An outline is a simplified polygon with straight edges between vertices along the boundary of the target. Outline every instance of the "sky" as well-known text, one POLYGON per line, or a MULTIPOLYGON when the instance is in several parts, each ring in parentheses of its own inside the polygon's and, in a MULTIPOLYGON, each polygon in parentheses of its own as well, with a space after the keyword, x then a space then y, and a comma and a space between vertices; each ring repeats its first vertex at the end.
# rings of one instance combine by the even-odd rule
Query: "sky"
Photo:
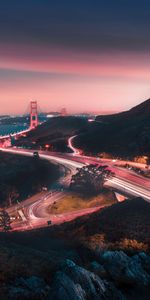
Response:
POLYGON ((37 100, 42 111, 60 110, 63 106, 70 112, 83 112, 109 113, 128 109, 150 97, 150 0, 71 0, 28 0, 24 1, 16 0, 0 0, 0 114, 11 113, 26 113, 30 100, 37 100))

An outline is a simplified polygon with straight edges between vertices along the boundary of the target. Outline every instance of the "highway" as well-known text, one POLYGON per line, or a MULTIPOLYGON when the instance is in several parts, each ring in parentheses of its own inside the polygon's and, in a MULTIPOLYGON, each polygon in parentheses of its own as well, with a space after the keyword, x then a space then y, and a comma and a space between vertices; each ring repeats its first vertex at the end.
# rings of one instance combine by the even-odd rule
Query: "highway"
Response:
POLYGON ((111 187, 116 190, 121 192, 126 195, 130 197, 130 196, 137 197, 141 197, 146 200, 150 202, 150 180, 147 178, 145 178, 128 169, 120 167, 120 166, 124 164, 128 164, 132 166, 144 169, 146 165, 128 161, 123 161, 121 160, 116 162, 116 160, 110 159, 102 159, 94 157, 89 157, 81 155, 79 149, 78 149, 73 145, 73 141, 76 136, 77 135, 70 137, 68 140, 68 145, 73 152, 73 158, 79 162, 81 162, 87 164, 94 163, 107 165, 111 171, 115 173, 115 177, 107 181, 105 185, 111 187))
MULTIPOLYGON (((86 164, 93 163, 107 164, 112 171, 117 175, 111 179, 107 180, 106 185, 131 197, 141 197, 146 200, 150 202, 150 180, 136 174, 132 171, 115 166, 115 162, 111 160, 100 160, 96 158, 92 157, 80 156, 76 151, 74 155, 66 154, 62 154, 46 152, 39 151, 40 158, 46 159, 53 162, 63 165, 65 169, 69 171, 66 176, 60 178, 60 186, 68 186, 71 176, 76 172, 76 168, 79 168, 86 164)), ((92 208, 59 215, 50 215, 47 209, 51 204, 59 200, 65 196, 65 189, 58 191, 50 191, 42 193, 42 195, 35 195, 33 202, 29 199, 28 199, 19 204, 9 208, 8 212, 12 214, 21 207, 23 207, 24 214, 24 218, 20 221, 12 223, 13 230, 25 230, 47 226, 47 221, 51 220, 53 224, 59 224, 64 222, 69 221, 79 216, 94 212, 101 207, 92 208)), ((29 150, 16 149, 12 148, 8 148, 6 149, 2 148, 1 150, 7 152, 16 154, 29 156, 33 156, 33 151, 29 150)))
MULTIPOLYGON (((33 203, 30 199, 24 200, 26 201, 21 202, 21 207, 23 207, 25 218, 24 220, 12 223, 12 230, 29 230, 42 227, 47 226, 47 221, 51 220, 53 225, 59 224, 64 222, 72 220, 77 217, 93 212, 97 210, 102 206, 80 210, 72 212, 56 215, 50 215, 47 210, 49 206, 55 202, 61 200, 65 195, 65 191, 50 191, 52 192, 47 192, 40 196, 34 197, 33 203)), ((80 162, 71 161, 70 158, 64 158, 50 155, 49 153, 45 154, 41 153, 39 158, 41 158, 56 162, 64 166, 70 173, 66 176, 59 179, 60 185, 65 187, 69 185, 71 177, 76 171, 76 168, 82 167, 84 164, 80 162)), ((33 151, 23 151, 19 149, 0 149, 3 151, 16 154, 22 155, 33 156, 33 151)), ((13 215, 17 210, 21 209, 19 204, 8 209, 8 212, 13 215)))

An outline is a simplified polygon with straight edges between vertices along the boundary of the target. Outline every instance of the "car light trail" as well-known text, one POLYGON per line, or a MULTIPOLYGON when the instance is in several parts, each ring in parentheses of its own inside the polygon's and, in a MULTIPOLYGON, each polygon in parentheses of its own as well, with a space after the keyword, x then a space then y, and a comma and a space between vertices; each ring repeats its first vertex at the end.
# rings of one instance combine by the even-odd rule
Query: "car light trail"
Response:
MULTIPOLYGON (((27 219, 27 221, 22 221, 17 223, 13 225, 13 230, 30 230, 33 228, 38 228, 42 227, 47 226, 47 220, 52 220, 52 224, 59 224, 63 222, 69 221, 79 216, 96 211, 101 207, 91 208, 87 210, 83 210, 77 211, 73 213, 64 214, 56 216, 54 215, 49 215, 47 209, 54 201, 58 201, 65 196, 65 191, 56 192, 52 194, 48 192, 43 198, 43 195, 40 199, 36 197, 36 199, 33 203, 28 202, 28 199, 24 201, 25 210, 27 219)), ((133 174, 128 170, 124 170, 117 168, 109 161, 108 165, 109 165, 116 174, 116 176, 108 180, 105 185, 113 188, 119 191, 123 194, 130 196, 139 197, 139 196, 148 201, 150 201, 150 192, 149 183, 141 177, 133 174)), ((70 171, 69 175, 65 176, 62 183, 69 184, 69 176, 75 174, 77 168, 80 168, 86 165, 87 161, 87 157, 83 156, 79 156, 75 157, 74 155, 68 156, 68 154, 63 154, 63 157, 56 153, 52 155, 51 153, 44 154, 39 151, 38 153, 40 158, 55 162, 63 166, 70 171)), ((1 150, 5 152, 12 153, 20 155, 24 155, 32 157, 34 152, 33 150, 12 149, 8 149, 1 148, 1 150)), ((96 162, 96 158, 88 159, 88 163, 96 162)), ((74 137, 71 137, 72 140, 74 137)), ((13 207, 10 208, 13 210, 13 207)))
POLYGON ((114 179, 109 179, 106 184, 107 185, 112 186, 118 188, 116 187, 122 188, 120 189, 124 191, 122 192, 126 192, 131 195, 135 196, 139 196, 146 200, 150 201, 150 192, 149 190, 133 184, 128 182, 129 181, 118 179, 120 178, 112 178, 114 179))
POLYGON ((68 147, 73 151, 73 155, 80 155, 80 151, 76 148, 75 148, 72 143, 73 139, 77 136, 75 135, 71 137, 68 139, 68 147))

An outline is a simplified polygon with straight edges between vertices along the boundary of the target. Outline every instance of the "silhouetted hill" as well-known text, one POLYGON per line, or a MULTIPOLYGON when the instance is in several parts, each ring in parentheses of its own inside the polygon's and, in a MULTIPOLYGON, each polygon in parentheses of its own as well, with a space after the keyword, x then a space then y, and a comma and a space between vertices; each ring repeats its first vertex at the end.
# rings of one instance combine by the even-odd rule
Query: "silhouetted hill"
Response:
POLYGON ((131 116, 135 118, 136 117, 142 117, 149 116, 150 112, 150 99, 147 99, 147 100, 141 103, 127 111, 123 111, 123 112, 110 115, 98 116, 97 116, 96 120, 98 121, 102 119, 111 120, 116 120, 121 118, 126 119, 130 118, 131 116))
POLYGON ((105 152, 111 154, 114 156, 131 158, 140 155, 150 155, 150 99, 149 99, 127 111, 115 114, 97 116, 96 122, 88 122, 85 118, 71 116, 65 117, 55 117, 51 119, 39 126, 34 130, 28 133, 27 137, 21 139, 14 143, 18 146, 24 146, 37 147, 41 146, 43 149, 46 144, 50 145, 50 150, 54 151, 71 152, 67 146, 68 142, 68 137, 75 135, 79 135, 74 139, 74 143, 77 147, 82 149, 85 153, 98 154, 105 152))
POLYGON ((139 113, 141 114, 142 112, 145 116, 145 114, 149 114, 150 110, 150 99, 147 99, 147 100, 143 102, 129 110, 129 112, 134 113, 140 114, 139 113))
POLYGON ((27 137, 23 138, 22 138, 14 144, 19 145, 36 147, 39 146, 44 147, 45 145, 46 144, 51 145, 51 150, 56 151, 70 151, 68 147, 67 146, 68 137, 72 136, 73 135, 78 134, 86 129, 88 123, 86 119, 78 117, 69 116, 67 117, 55 117, 50 119, 46 122, 37 127, 36 129, 32 131, 27 134, 27 137))
POLYGON ((144 102, 129 110, 124 112, 111 115, 101 116, 97 116, 96 122, 91 123, 91 127, 88 128, 87 131, 75 139, 75 145, 80 148, 84 149, 85 152, 99 153, 103 152, 107 152, 112 154, 116 156, 128 157, 132 157, 138 155, 149 155, 150 151, 150 98, 144 102))

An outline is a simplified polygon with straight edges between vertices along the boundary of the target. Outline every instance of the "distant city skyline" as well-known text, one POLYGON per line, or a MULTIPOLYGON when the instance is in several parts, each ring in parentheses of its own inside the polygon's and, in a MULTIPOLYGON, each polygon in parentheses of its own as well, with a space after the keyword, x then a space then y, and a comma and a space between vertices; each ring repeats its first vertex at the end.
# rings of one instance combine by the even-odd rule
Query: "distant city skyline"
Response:
POLYGON ((16 0, 12 1, 7 0, 0 3, 0 114, 17 114, 24 113, 30 100, 37 100, 43 111, 56 110, 66 107, 69 113, 86 111, 111 113, 129 109, 150 97, 150 42, 149 37, 150 15, 150 2, 146 0, 115 0, 91 1, 87 0, 72 2, 68 0, 56 0, 54 4, 49 1, 32 0, 23 2, 16 0))

